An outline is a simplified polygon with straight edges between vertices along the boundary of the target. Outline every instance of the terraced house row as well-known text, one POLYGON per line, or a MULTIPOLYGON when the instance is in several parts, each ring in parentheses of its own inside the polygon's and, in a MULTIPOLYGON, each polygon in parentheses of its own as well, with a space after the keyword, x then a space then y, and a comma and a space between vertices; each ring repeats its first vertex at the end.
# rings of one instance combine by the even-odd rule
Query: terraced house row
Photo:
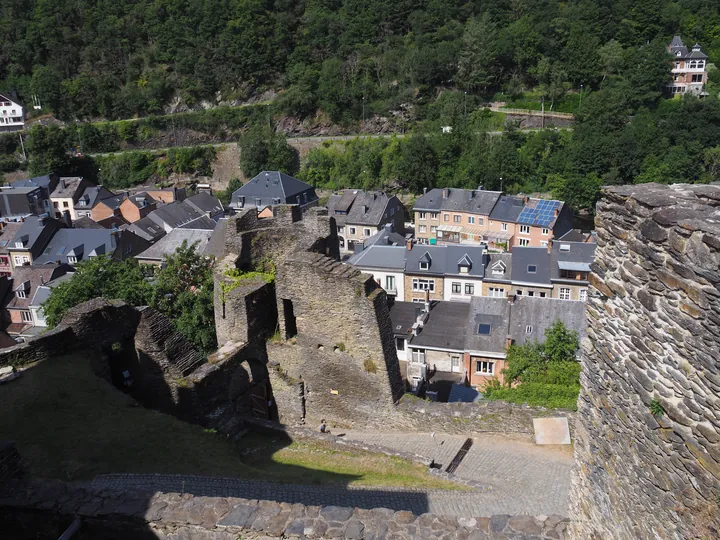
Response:
POLYGON ((545 247, 517 247, 510 253, 491 253, 482 245, 429 245, 412 242, 395 233, 388 226, 364 243, 357 245, 355 254, 346 262, 371 276, 397 301, 424 302, 427 296, 431 301, 469 301, 474 297, 496 297, 521 296, 567 300, 585 301, 587 297, 588 277, 596 246, 593 236, 571 231, 556 241, 549 240, 545 247))
POLYGON ((559 238, 571 230, 573 225, 573 212, 563 201, 507 196, 497 191, 488 191, 479 186, 477 190, 438 188, 426 192, 415 203, 413 207, 415 234, 418 243, 434 245, 439 244, 458 244, 485 245, 492 249, 511 251, 516 247, 547 247, 552 240, 559 238))

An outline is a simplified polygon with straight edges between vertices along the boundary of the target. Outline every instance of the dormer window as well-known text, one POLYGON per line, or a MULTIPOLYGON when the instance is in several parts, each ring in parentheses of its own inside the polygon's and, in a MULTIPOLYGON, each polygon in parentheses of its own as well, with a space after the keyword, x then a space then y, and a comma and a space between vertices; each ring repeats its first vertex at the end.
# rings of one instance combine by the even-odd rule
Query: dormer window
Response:
POLYGON ((419 266, 420 270, 429 270, 431 263, 431 258, 429 254, 429 252, 425 252, 423 256, 420 258, 419 262, 419 266))
POLYGON ((478 334, 481 335, 488 335, 488 337, 491 333, 491 325, 489 324, 485 324, 481 323, 478 327, 478 334))
POLYGON ((428 270, 430 265, 429 262, 420 261, 420 269, 423 270, 428 270))
POLYGON ((273 198, 273 204, 281 204, 281 199, 279 198, 273 198))
POLYGON ((468 273, 472 266, 472 261, 466 253, 458 262, 458 273, 468 273))
POLYGON ((527 270, 528 273, 536 273, 537 271, 537 266, 535 265, 528 265, 527 270))
POLYGON ((261 198, 255 198, 255 205, 259 207, 260 205, 261 207, 262 203, 261 198))
POLYGON ((504 275, 506 270, 505 264, 501 261, 498 261, 492 268, 492 274, 495 275, 504 275))
POLYGON ((16 292, 16 296, 19 298, 26 298, 26 293, 24 289, 18 289, 16 292))
POLYGON ((68 263, 72 264, 76 264, 78 262, 76 256, 72 256, 70 255, 67 257, 68 263))

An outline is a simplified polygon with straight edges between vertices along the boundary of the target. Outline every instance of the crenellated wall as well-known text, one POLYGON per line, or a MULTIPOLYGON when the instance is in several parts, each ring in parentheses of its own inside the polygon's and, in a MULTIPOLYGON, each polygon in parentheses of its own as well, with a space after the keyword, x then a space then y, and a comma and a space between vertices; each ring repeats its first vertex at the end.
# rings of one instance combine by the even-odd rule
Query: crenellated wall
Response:
POLYGON ((579 401, 573 484, 570 498, 573 538, 621 539, 719 538, 720 534, 720 321, 720 186, 647 185, 606 188, 596 219, 598 244, 591 282, 593 286, 587 306, 589 329, 582 346, 582 390, 579 401))

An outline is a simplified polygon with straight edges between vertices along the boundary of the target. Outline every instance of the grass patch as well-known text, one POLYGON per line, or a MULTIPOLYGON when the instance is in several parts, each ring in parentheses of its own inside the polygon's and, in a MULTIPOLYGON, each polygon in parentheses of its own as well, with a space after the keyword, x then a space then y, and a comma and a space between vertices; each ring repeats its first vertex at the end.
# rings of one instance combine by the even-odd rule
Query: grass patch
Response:
POLYGON ((548 384, 527 382, 511 388, 501 387, 487 389, 484 395, 489 400, 500 400, 515 403, 552 408, 567 409, 576 411, 580 386, 570 385, 548 384))
POLYGON ((285 482, 309 484, 349 484, 367 486, 392 486, 439 489, 463 490, 467 487, 428 475, 425 467, 404 459, 352 449, 339 449, 331 443, 300 441, 294 441, 287 446, 279 439, 272 441, 253 435, 244 459, 247 465, 260 469, 272 479, 285 478, 285 482))
POLYGON ((89 366, 89 358, 78 356, 61 357, 40 363, 24 371, 18 380, 0 387, 0 432, 4 438, 14 440, 33 477, 56 478, 63 480, 86 480, 100 474, 128 473, 192 474, 262 479, 286 483, 423 487, 457 489, 462 487, 430 476, 424 467, 409 461, 372 453, 338 450, 329 442, 292 442, 283 438, 255 435, 244 438, 236 446, 212 430, 183 422, 171 416, 143 408, 132 399, 93 374, 89 366))

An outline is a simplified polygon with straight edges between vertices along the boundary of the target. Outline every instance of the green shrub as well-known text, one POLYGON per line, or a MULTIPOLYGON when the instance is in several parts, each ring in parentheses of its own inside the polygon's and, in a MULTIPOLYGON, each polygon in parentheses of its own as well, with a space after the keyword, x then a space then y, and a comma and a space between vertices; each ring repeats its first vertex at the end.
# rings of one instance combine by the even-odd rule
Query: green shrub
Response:
POLYGON ((649 407, 650 411, 655 417, 660 418, 666 413, 661 403, 656 399, 654 399, 650 402, 649 407))
POLYGON ((568 386, 556 384, 530 383, 523 383, 513 388, 502 387, 499 383, 494 385, 488 385, 483 392, 486 398, 492 400, 501 400, 509 402, 549 408, 557 408, 573 410, 577 410, 577 401, 580 389, 579 385, 568 386))

